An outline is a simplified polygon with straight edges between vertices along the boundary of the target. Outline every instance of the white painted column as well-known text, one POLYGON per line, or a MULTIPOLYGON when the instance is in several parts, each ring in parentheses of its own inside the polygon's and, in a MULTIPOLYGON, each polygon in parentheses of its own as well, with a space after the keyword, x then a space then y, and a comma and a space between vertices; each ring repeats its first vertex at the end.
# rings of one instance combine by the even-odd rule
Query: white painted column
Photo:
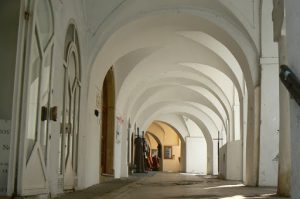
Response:
POLYGON ((205 175, 207 174, 207 146, 206 141, 204 137, 186 137, 186 169, 187 173, 197 173, 205 175))
POLYGON ((260 86, 255 87, 255 88, 253 93, 248 92, 248 104, 247 131, 246 152, 246 176, 244 182, 246 185, 251 186, 257 186, 258 182, 258 172, 259 150, 259 142, 260 120, 260 86))
MULTIPOLYGON (((290 196, 291 188, 291 138, 290 115, 290 96, 287 90, 281 82, 279 82, 280 114, 280 119, 279 142, 279 156, 278 179, 278 184, 277 193, 281 196, 290 196)), ((288 65, 287 54, 286 30, 285 23, 285 15, 284 2, 278 0, 273 2, 274 7, 272 15, 273 19, 274 35, 274 41, 278 42, 279 48, 279 65, 288 65)))
POLYGON ((277 186, 278 174, 278 167, 279 139, 279 133, 278 135, 279 127, 279 81, 278 58, 261 58, 261 69, 262 67, 261 76, 261 114, 260 137, 260 143, 259 176, 259 186, 277 186))
MULTIPOLYGON (((124 132, 123 133, 123 128, 124 122, 123 124, 122 119, 116 119, 115 122, 115 126, 114 149, 114 160, 113 164, 114 168, 114 178, 120 178, 122 174, 122 166, 125 166, 121 164, 124 163, 126 164, 126 158, 121 157, 123 156, 127 157, 126 154, 122 153, 125 148, 125 152, 126 150, 126 145, 124 148, 124 143, 122 148, 122 143, 126 142, 126 137, 122 135, 125 133, 126 135, 126 131, 124 132)), ((121 118, 118 114, 116 118, 121 118)))
POLYGON ((279 99, 278 94, 279 90, 278 85, 278 45, 273 40, 272 12, 273 6, 273 1, 263 0, 261 6, 261 57, 260 64, 262 69, 261 74, 261 99, 259 103, 260 107, 254 107, 259 111, 261 119, 256 122, 256 128, 259 128, 254 132, 258 132, 255 136, 254 144, 255 154, 256 157, 254 159, 255 163, 253 175, 258 175, 254 185, 271 185, 275 186, 277 183, 277 168, 278 170, 277 162, 273 162, 273 158, 275 160, 278 153, 278 136, 274 135, 277 132, 279 123, 278 120, 278 112, 279 108, 278 99, 279 99))
POLYGON ((248 93, 244 83, 245 92, 244 92, 242 108, 243 111, 241 115, 242 117, 243 115, 242 120, 242 126, 243 132, 242 136, 243 144, 242 143, 243 149, 243 181, 246 185, 247 181, 247 155, 247 140, 248 136, 247 133, 248 125, 247 121, 248 111, 248 93))
MULTIPOLYGON (((213 139, 213 173, 211 174, 215 175, 218 175, 218 141, 217 139, 213 139)), ((221 146, 221 140, 219 141, 220 143, 220 148, 221 146)))
POLYGON ((234 136, 235 140, 240 140, 241 138, 240 132, 241 128, 240 113, 240 105, 234 105, 233 109, 234 115, 234 130, 235 128, 234 133, 235 135, 234 136))
POLYGON ((186 145, 185 141, 182 141, 181 144, 181 152, 180 167, 180 172, 186 172, 186 145))

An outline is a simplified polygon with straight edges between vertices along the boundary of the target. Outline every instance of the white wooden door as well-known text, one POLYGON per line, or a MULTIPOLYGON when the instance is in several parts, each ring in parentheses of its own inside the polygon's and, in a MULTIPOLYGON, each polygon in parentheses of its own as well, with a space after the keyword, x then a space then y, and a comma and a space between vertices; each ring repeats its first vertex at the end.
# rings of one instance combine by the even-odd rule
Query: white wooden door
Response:
POLYGON ((49 142, 50 114, 51 84, 53 45, 54 28, 53 21, 53 16, 51 0, 24 0, 25 10, 24 16, 26 25, 26 34, 24 40, 24 81, 22 99, 22 114, 20 134, 20 138, 18 176, 18 195, 30 195, 48 193, 48 176, 47 172, 48 156, 49 142))
POLYGON ((61 145, 60 160, 60 171, 63 176, 64 182, 64 190, 68 190, 76 188, 77 184, 78 151, 79 122, 80 93, 80 66, 78 37, 75 25, 71 24, 67 31, 65 45, 65 58, 63 66, 64 66, 64 80, 63 107, 63 111, 61 125, 61 132, 60 141, 61 145))

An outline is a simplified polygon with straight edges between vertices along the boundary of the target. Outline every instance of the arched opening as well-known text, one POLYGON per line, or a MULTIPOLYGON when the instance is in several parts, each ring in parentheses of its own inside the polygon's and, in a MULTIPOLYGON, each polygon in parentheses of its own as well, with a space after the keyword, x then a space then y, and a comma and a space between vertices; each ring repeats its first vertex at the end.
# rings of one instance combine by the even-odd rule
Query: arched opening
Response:
POLYGON ((165 172, 180 172, 183 170, 182 165, 182 158, 185 154, 182 151, 183 139, 178 130, 173 127, 166 122, 158 121, 153 121, 148 128, 146 132, 145 138, 151 150, 151 158, 158 158, 159 162, 159 166, 158 170, 165 172))
MULTIPOLYGON (((253 169, 257 164, 253 158, 252 150, 254 143, 255 125, 257 121, 253 121, 254 115, 254 90, 259 80, 259 71, 256 64, 257 50, 253 41, 245 31, 245 29, 237 24, 234 25, 225 20, 221 22, 214 15, 204 16, 202 12, 196 13, 185 10, 179 14, 175 14, 171 10, 162 14, 166 16, 162 20, 161 15, 156 16, 154 10, 151 16, 146 15, 135 20, 126 21, 120 29, 112 30, 113 34, 104 41, 95 56, 94 65, 91 69, 91 82, 97 81, 96 74, 100 74, 102 70, 107 70, 107 65, 114 64, 118 80, 117 89, 118 93, 116 101, 117 113, 127 120, 129 118, 140 127, 142 131, 147 131, 148 125, 160 115, 171 113, 182 115, 189 115, 199 126, 203 127, 205 136, 209 137, 207 145, 207 173, 213 174, 219 170, 213 165, 218 159, 212 160, 217 152, 218 132, 222 134, 224 141, 230 145, 229 149, 234 148, 230 154, 233 158, 235 150, 243 151, 238 156, 236 161, 227 161, 226 164, 233 163, 237 168, 233 179, 243 180, 247 184, 252 184, 251 177, 256 178, 253 169), (206 128, 207 124, 214 128, 206 128), (173 103, 172 107, 166 108, 173 103), (189 108, 188 112, 185 107, 189 108), (118 48, 121 44, 122 48, 118 48)), ((122 148, 127 139, 125 135, 116 154, 115 160, 120 156, 127 156, 122 148)), ((116 176, 121 177, 127 175, 126 169, 119 170, 116 176)), ((93 87, 88 91, 92 97, 93 87)), ((124 163, 124 160, 120 159, 120 164, 124 163)), ((228 156, 230 150, 225 150, 228 156)), ((228 174, 227 178, 232 179, 228 174)))
POLYGON ((148 143, 150 150, 150 157, 152 158, 151 163, 152 161, 152 170, 157 170, 162 171, 163 165, 162 156, 163 158, 162 150, 162 146, 161 142, 157 136, 154 133, 147 131, 145 135, 146 142, 148 143), (156 160, 152 160, 155 158, 156 158, 156 160), (153 164, 155 165, 156 163, 156 166, 153 166, 153 164), (162 161, 157 161, 157 160, 161 160, 162 161))
POLYGON ((113 165, 114 149, 114 135, 115 107, 115 88, 113 67, 111 67, 107 73, 103 83, 102 92, 102 120, 101 143, 101 174, 104 175, 113 175, 114 173, 113 165))

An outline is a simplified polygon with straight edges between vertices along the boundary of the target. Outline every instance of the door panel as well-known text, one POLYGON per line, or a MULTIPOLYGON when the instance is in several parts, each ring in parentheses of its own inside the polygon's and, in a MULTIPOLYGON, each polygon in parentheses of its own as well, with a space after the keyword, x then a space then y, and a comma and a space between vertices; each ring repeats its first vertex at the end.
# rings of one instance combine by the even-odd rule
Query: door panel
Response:
POLYGON ((76 188, 77 181, 78 149, 78 134, 79 116, 80 94, 80 86, 79 53, 78 49, 79 49, 77 36, 77 32, 74 25, 70 25, 68 29, 66 37, 65 52, 65 75, 64 84, 63 103, 62 134, 60 142, 62 143, 61 154, 60 154, 62 173, 64 180, 64 189, 67 190, 76 188))
POLYGON ((20 164, 19 171, 18 192, 21 195, 26 195, 48 193, 48 184, 46 164, 48 153, 49 119, 50 99, 52 64, 53 40, 53 20, 52 9, 50 0, 28 0, 28 5, 27 32, 25 40, 27 48, 25 50, 25 58, 24 91, 24 101, 22 122, 24 125, 25 137, 20 139, 20 164), (45 23, 48 26, 45 30, 45 23))

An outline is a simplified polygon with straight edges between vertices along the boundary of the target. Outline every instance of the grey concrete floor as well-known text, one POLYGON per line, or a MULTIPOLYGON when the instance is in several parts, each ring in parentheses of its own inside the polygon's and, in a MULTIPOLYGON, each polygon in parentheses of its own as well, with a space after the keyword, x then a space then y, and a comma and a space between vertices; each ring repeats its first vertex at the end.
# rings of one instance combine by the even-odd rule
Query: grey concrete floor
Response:
POLYGON ((253 199, 276 198, 281 198, 276 196, 275 197, 276 190, 275 188, 267 187, 262 188, 252 187, 246 187, 238 181, 226 181, 217 179, 213 177, 174 173, 163 173, 160 172, 156 173, 151 173, 147 175, 140 175, 138 179, 136 176, 130 178, 118 184, 117 180, 95 186, 91 192, 91 188, 83 191, 67 194, 59 199, 66 199, 70 198, 75 199, 87 198, 96 199, 159 199, 163 198, 168 199, 239 199, 249 198, 253 199))

